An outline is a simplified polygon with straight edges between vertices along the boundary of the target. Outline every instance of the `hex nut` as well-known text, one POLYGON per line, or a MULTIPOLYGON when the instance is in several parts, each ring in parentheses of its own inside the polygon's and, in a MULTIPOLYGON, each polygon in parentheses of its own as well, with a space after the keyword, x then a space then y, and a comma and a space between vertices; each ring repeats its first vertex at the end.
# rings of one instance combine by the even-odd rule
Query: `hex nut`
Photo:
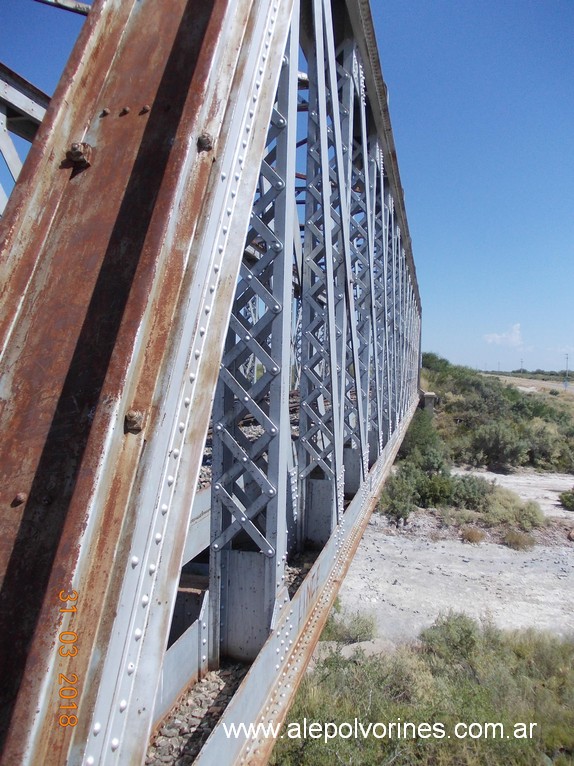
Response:
POLYGON ((144 417, 144 412, 137 410, 131 409, 126 413, 125 420, 125 425, 124 429, 126 433, 139 433, 143 429, 144 417))
POLYGON ((198 152, 207 151, 211 151, 213 148, 213 138, 208 132, 204 132, 199 135, 197 142, 197 146, 198 152))
POLYGON ((77 168, 88 168, 91 164, 92 148, 88 143, 82 142, 73 142, 65 157, 77 168))

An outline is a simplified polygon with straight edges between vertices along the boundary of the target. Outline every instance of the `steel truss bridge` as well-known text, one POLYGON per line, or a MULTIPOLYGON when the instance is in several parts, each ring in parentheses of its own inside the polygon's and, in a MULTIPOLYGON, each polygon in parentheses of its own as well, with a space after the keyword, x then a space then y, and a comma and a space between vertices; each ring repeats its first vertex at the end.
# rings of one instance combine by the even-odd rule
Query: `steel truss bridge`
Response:
MULTIPOLYGON (((0 147, 17 184, 1 202, 0 425, 2 534, 0 542, 3 764, 141 764, 152 732, 188 685, 229 657, 253 662, 249 672, 197 759, 199 765, 265 763, 273 742, 227 739, 220 723, 282 721, 418 402, 421 309, 384 86, 368 0, 95 0, 55 94, 50 100, 7 68, 0 69, 0 147), (297 589, 288 586, 287 563, 300 551, 315 551, 315 562, 297 589), (34 140, 21 170, 10 133, 34 140), (187 580, 198 584, 192 597, 182 584, 187 580)), ((85 13, 82 2, 52 2, 85 13)))

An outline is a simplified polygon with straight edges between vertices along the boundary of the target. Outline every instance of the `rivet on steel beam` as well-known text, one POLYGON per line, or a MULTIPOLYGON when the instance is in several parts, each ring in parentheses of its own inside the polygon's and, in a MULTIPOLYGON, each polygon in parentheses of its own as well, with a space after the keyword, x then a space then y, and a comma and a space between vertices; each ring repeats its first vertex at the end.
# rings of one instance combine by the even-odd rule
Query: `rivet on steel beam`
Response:
POLYGON ((131 409, 126 413, 125 418, 124 431, 127 433, 138 433, 142 431, 144 419, 144 412, 137 410, 131 409))
POLYGON ((111 742, 111 750, 114 751, 118 749, 120 743, 118 738, 114 738, 111 742))
POLYGON ((213 150, 213 138, 210 134, 206 132, 202 132, 199 136, 197 140, 197 148, 198 152, 209 151, 213 150))
POLYGON ((93 734, 96 735, 101 731, 101 723, 97 722, 96 722, 93 728, 93 734))
POLYGON ((102 117, 108 116, 110 113, 110 109, 106 107, 104 107, 101 112, 100 115, 102 117))
POLYGON ((27 493, 23 492, 18 492, 12 501, 11 506, 14 507, 21 505, 27 501, 28 497, 27 493))
POLYGON ((124 116, 130 113, 130 107, 126 106, 122 108, 122 109, 120 112, 120 116, 124 116))
POLYGON ((150 112, 151 108, 150 105, 146 104, 144 104, 141 109, 140 112, 140 114, 144 114, 150 112))
POLYGON ((88 144, 84 142, 73 142, 66 154, 67 160, 73 164, 76 168, 81 169, 89 167, 91 163, 92 147, 88 144))

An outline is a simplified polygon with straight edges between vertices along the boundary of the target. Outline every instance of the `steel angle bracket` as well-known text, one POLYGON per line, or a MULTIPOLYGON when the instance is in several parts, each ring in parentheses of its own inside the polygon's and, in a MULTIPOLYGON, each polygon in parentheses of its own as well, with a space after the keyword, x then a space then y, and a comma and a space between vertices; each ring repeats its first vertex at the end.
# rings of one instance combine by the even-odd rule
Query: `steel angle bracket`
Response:
POLYGON ((291 0, 212 0, 202 4, 178 0, 160 6, 151 0, 96 0, 43 122, 2 220, 0 340, 1 388, 0 500, 6 525, 0 549, 4 764, 136 764, 144 760, 199 468, 256 183, 290 23, 291 0), (62 687, 78 707, 62 709, 62 687), (89 160, 79 166, 76 151, 89 160))

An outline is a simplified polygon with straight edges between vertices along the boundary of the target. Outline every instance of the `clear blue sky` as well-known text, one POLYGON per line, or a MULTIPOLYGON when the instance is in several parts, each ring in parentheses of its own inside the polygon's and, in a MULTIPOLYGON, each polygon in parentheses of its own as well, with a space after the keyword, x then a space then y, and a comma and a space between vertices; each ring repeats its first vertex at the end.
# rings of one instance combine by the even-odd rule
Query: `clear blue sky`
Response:
MULTIPOLYGON (((423 349, 439 353, 455 363, 490 369, 534 368, 564 369, 566 352, 574 368, 574 150, 574 0, 371 0, 384 76, 390 92, 390 109, 423 305, 423 349)), ((27 0, 0 0, 0 59, 51 94, 83 18, 27 0)))

